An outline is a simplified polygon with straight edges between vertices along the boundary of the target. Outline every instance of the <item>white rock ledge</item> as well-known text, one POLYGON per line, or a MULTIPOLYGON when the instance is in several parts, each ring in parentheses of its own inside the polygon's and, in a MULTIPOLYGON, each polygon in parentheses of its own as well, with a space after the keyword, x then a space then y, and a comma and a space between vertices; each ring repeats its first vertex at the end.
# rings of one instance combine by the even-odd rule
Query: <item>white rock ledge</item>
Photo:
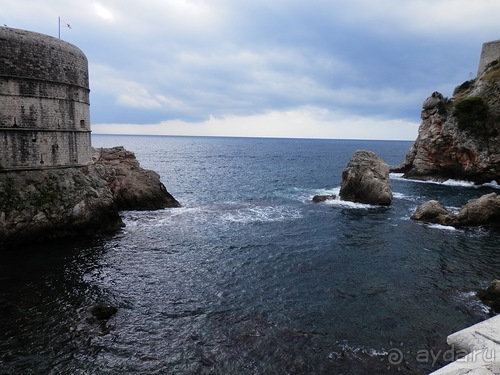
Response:
POLYGON ((458 352, 469 353, 468 355, 434 372, 430 375, 500 375, 500 315, 494 317, 462 330, 448 336, 447 343, 458 352))

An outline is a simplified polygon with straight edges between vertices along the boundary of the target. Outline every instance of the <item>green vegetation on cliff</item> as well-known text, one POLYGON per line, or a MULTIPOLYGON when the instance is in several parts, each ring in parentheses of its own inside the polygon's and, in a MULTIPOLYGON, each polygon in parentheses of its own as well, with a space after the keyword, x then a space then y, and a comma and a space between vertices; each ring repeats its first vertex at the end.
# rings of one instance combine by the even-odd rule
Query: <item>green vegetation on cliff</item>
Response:
POLYGON ((469 130, 474 133, 482 134, 487 132, 487 123, 489 119, 489 107, 481 97, 470 97, 465 99, 461 100, 454 104, 453 116, 456 118, 458 127, 461 130, 469 130))

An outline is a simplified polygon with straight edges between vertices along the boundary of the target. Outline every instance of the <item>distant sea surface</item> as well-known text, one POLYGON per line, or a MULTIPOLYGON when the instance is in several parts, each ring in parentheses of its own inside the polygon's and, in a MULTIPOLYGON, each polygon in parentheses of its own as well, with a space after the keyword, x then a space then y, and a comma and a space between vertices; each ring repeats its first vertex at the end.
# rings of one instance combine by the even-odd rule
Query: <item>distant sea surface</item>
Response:
POLYGON ((0 374, 425 374, 449 362, 454 356, 446 344, 446 335, 490 317, 488 310, 473 294, 500 276, 500 234, 483 229, 461 230, 416 222, 408 219, 419 204, 434 198, 456 210, 468 200, 499 189, 496 183, 478 187, 463 182, 427 183, 404 180, 398 175, 390 175, 395 200, 389 208, 335 201, 315 204, 310 201, 315 194, 338 194, 343 169, 357 149, 373 150, 390 165, 400 165, 412 142, 370 141, 93 135, 94 148, 122 145, 135 153, 142 166, 157 171, 170 193, 181 203, 183 207, 147 212, 122 212, 125 228, 111 236, 46 245, 36 244, 0 254, 0 374), (98 302, 117 306, 118 312, 107 322, 96 322, 88 310, 98 302))

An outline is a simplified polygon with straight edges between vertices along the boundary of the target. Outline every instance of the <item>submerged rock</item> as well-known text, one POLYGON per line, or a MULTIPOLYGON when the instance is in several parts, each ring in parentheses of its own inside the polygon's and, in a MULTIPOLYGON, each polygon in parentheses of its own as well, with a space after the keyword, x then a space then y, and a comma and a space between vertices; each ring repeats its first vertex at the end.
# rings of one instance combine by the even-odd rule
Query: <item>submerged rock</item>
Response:
POLYGON ((381 205, 390 205, 392 200, 392 191, 389 180, 389 166, 377 155, 371 151, 357 150, 342 173, 342 180, 340 192, 340 198, 344 200, 368 204, 381 205))
POLYGON ((479 198, 470 200, 467 204, 462 207, 458 213, 454 213, 448 210, 440 203, 434 200, 429 201, 419 206, 411 217, 411 219, 416 220, 444 225, 457 227, 476 226, 491 226, 498 227, 500 224, 500 197, 495 193, 490 193, 479 198))
POLYGON ((118 309, 114 306, 109 305, 105 304, 98 304, 94 306, 93 306, 91 310, 92 317, 93 316, 99 320, 106 320, 110 319, 113 315, 117 313, 118 309))

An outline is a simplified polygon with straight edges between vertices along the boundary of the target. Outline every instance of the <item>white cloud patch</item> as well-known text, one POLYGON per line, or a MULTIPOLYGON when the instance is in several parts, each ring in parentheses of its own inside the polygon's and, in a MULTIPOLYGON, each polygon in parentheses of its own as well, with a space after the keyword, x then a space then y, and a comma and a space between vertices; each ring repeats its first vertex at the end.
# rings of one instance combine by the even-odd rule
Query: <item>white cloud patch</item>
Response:
POLYGON ((147 134, 178 135, 247 136, 254 134, 264 137, 319 138, 354 139, 377 139, 414 140, 417 135, 418 124, 398 119, 392 120, 384 120, 361 117, 351 117, 338 113, 333 113, 325 109, 310 107, 305 107, 287 111, 274 111, 257 115, 216 117, 212 116, 206 121, 191 123, 180 120, 165 121, 155 124, 140 125, 130 124, 93 124, 94 133, 101 134, 147 134))
POLYGON ((441 38, 458 33, 479 32, 490 29, 496 30, 498 25, 498 15, 500 11, 500 2, 493 0, 480 0, 476 1, 464 0, 408 0, 404 1, 386 0, 373 1, 369 0, 341 0, 340 9, 353 20, 362 21, 364 27, 369 28, 376 32, 403 32, 407 31, 437 38, 441 38))
POLYGON ((101 18, 107 21, 114 21, 115 18, 112 12, 107 8, 100 3, 98 2, 94 2, 93 6, 97 15, 101 18))
POLYGON ((136 83, 130 82, 128 93, 119 94, 117 98, 117 104, 128 107, 135 108, 151 109, 166 108, 179 108, 183 106, 182 102, 175 99, 169 98, 162 95, 153 95, 144 87, 136 83))
POLYGON ((181 101, 154 91, 142 83, 121 77, 120 72, 110 67, 99 65, 91 65, 91 71, 94 76, 92 89, 102 93, 105 92, 111 94, 115 99, 116 104, 126 107, 148 109, 177 109, 175 110, 185 109, 186 106, 181 101))

